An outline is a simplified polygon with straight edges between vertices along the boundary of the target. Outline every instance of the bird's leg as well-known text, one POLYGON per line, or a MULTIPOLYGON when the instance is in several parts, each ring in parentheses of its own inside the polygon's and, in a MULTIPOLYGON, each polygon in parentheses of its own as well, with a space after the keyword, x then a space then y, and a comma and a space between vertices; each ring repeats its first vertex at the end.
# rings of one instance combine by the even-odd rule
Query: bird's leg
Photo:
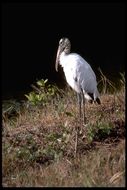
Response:
POLYGON ((78 101, 79 107, 79 111, 80 121, 81 123, 81 94, 79 93, 77 93, 78 101))
MULTIPOLYGON (((77 130, 75 130, 76 134, 75 143, 75 158, 77 154, 77 152, 78 141, 78 137, 79 131, 78 133, 78 128, 77 125, 75 129, 77 130)), ((80 122, 81 124, 81 93, 77 93, 78 102, 79 106, 79 112, 80 122)))
POLYGON ((83 124, 86 124, 85 109, 85 99, 84 94, 82 89, 81 88, 82 100, 82 104, 83 116, 83 124))

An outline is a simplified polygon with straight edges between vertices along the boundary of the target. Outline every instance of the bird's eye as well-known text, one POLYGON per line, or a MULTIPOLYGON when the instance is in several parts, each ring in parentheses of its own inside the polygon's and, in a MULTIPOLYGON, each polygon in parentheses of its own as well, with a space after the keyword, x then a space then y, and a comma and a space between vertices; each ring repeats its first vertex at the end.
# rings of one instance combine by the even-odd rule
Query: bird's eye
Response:
POLYGON ((59 43, 59 45, 62 45, 63 44, 63 40, 61 39, 59 43))

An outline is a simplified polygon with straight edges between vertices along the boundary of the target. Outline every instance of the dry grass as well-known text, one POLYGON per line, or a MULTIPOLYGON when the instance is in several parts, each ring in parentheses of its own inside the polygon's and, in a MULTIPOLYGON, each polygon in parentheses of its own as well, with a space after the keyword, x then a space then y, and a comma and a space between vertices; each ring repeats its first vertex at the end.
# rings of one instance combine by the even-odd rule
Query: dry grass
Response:
POLYGON ((125 186, 125 94, 124 87, 120 91, 115 94, 103 94, 101 97, 102 104, 100 106, 93 104, 86 104, 86 108, 87 126, 83 127, 82 133, 80 133, 81 125, 78 116, 78 109, 76 103, 76 98, 73 92, 69 90, 62 98, 55 99, 46 106, 32 107, 27 108, 26 106, 19 110, 16 116, 12 115, 10 119, 6 114, 3 119, 2 158, 3 187, 43 187, 48 186, 52 187, 63 186, 100 187, 100 186, 107 187, 117 186, 121 187, 125 186), (77 145, 76 142, 76 136, 77 138, 77 145))

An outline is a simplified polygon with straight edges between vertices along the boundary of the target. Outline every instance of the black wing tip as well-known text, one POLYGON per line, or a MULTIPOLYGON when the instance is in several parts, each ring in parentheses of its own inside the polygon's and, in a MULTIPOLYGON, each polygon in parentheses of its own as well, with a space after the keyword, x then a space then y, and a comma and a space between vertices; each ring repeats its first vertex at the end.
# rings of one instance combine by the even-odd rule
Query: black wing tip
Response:
POLYGON ((99 104, 101 104, 101 102, 99 98, 96 98, 96 102, 99 104))

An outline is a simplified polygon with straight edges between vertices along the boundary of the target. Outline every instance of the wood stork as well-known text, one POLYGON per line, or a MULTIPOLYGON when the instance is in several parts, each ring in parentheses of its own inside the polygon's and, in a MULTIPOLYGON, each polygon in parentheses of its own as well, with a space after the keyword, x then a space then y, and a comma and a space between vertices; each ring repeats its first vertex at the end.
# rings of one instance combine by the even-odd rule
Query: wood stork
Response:
POLYGON ((83 119, 84 125, 86 121, 85 114, 85 99, 92 103, 93 101, 98 103, 99 104, 101 103, 99 97, 99 93, 97 87, 97 83, 95 74, 91 67, 79 54, 75 53, 70 53, 71 45, 71 44, 68 38, 63 38, 59 40, 59 45, 56 58, 56 62, 55 67, 56 71, 58 71, 58 64, 60 64, 63 68, 65 75, 67 83, 77 92, 78 96, 79 108, 79 112, 80 118, 81 120, 81 107, 82 109, 83 119))

